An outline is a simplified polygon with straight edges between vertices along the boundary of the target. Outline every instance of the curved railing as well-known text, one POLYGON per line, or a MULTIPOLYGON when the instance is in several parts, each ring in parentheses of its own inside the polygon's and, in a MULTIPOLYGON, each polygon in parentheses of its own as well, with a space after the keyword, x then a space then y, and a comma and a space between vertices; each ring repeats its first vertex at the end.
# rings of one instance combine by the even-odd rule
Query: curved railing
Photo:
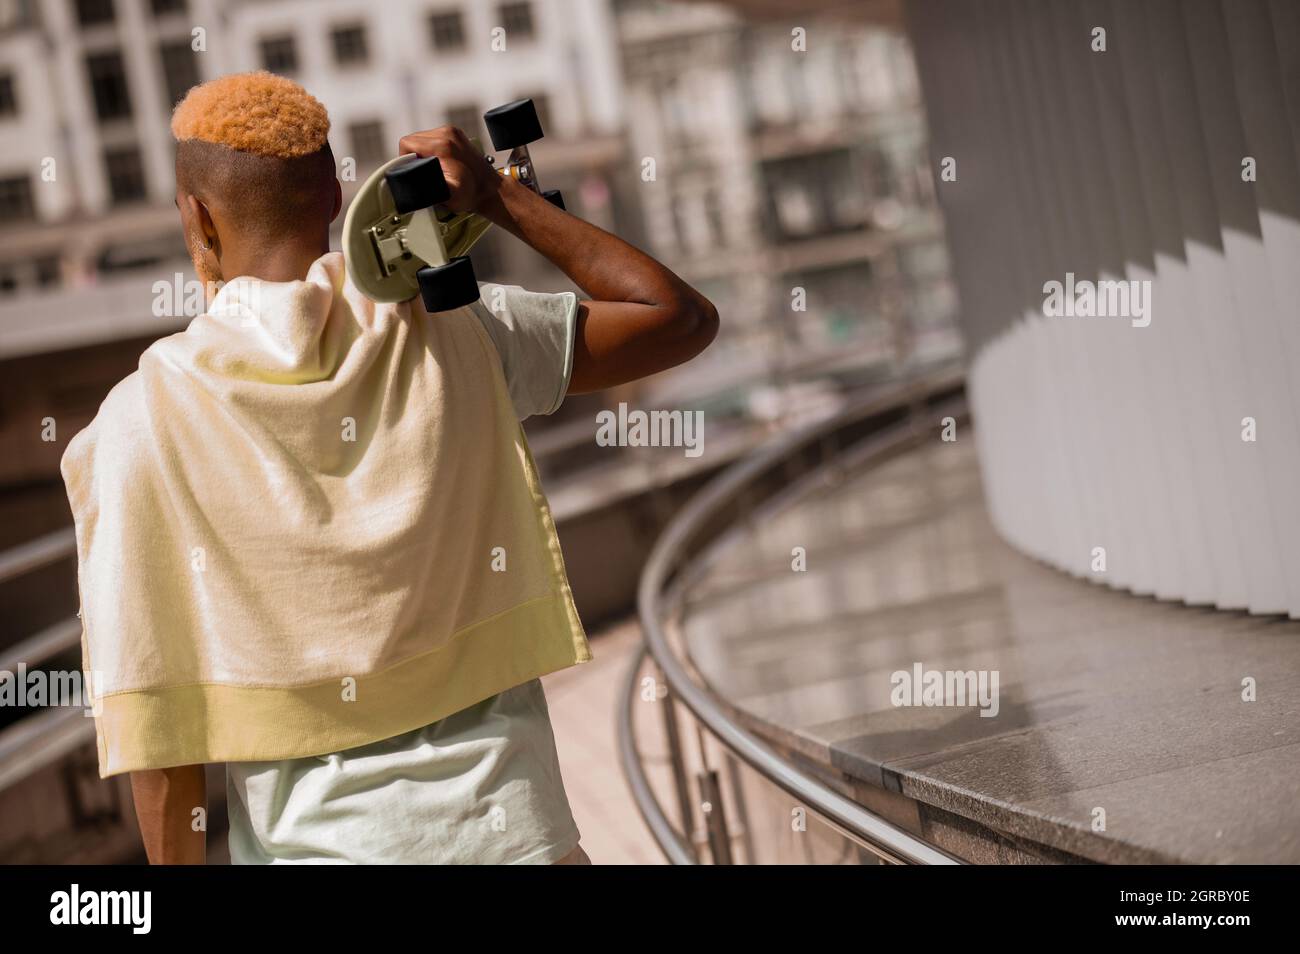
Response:
MULTIPOLYGON (((726 470, 698 493, 670 523, 650 554, 639 583, 638 610, 645 646, 627 674, 618 717, 620 759, 631 793, 651 833, 670 863, 697 864, 701 858, 692 837, 693 805, 684 769, 675 702, 683 704, 699 725, 728 752, 817 814, 827 825, 886 863, 953 864, 955 859, 844 796, 793 763, 736 720, 728 703, 691 674, 689 662, 671 645, 666 626, 680 605, 682 582, 737 522, 787 502, 811 481, 824 480, 842 467, 867 465, 915 444, 944 416, 964 417, 961 372, 946 368, 898 382, 863 397, 830 418, 781 437, 726 470), (654 793, 637 743, 634 711, 646 656, 651 656, 666 685, 664 721, 681 822, 675 826, 654 793)), ((721 786, 705 772, 700 799, 709 854, 715 863, 729 863, 731 856, 724 820, 711 818, 721 786)))
MULTIPOLYGON (((11 725, 0 728, 0 790, 65 756, 73 749, 93 742, 93 724, 79 707, 43 708, 11 725)), ((77 649, 81 636, 81 622, 76 616, 70 616, 0 649, 0 672, 18 672, 22 666, 30 671, 48 665, 61 655, 77 649)), ((0 553, 0 585, 17 580, 75 556, 76 544, 72 528, 54 531, 0 553)))

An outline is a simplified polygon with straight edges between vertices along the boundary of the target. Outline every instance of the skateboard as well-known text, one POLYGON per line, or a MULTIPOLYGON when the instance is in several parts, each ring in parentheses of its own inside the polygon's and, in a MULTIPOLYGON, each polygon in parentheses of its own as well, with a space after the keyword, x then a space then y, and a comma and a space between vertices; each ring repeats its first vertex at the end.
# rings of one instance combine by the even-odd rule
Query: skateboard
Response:
MULTIPOLYGON (((369 176, 351 203, 344 219, 342 239, 347 271, 356 288, 376 302, 401 302, 420 295, 428 312, 441 312, 468 305, 480 297, 468 252, 492 224, 476 213, 453 213, 443 205, 451 195, 438 158, 406 154, 389 161, 369 176)), ((527 145, 544 137, 532 99, 522 99, 487 110, 483 117, 495 151, 510 151, 506 161, 498 166, 492 154, 485 156, 499 174, 515 179, 563 210, 563 199, 558 190, 542 191, 527 145)), ((478 139, 470 139, 476 149, 482 149, 478 139)))

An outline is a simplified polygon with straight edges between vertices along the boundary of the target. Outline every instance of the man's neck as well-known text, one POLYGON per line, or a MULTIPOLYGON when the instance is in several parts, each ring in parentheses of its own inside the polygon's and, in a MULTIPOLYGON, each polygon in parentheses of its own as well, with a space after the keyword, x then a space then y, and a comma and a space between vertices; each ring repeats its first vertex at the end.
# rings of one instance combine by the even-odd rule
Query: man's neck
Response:
POLYGON ((286 282, 303 280, 314 262, 329 251, 327 241, 321 245, 291 247, 284 244, 241 259, 223 261, 223 271, 233 277, 252 277, 271 282, 286 282))

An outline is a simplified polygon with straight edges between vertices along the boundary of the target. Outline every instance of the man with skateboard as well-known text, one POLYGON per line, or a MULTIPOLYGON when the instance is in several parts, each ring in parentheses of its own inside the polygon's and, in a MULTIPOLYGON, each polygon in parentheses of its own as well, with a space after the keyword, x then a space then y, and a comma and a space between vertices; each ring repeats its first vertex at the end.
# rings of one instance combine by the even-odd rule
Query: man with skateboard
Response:
POLYGON ((549 863, 585 861, 564 791, 539 676, 591 658, 573 603, 553 524, 519 421, 556 410, 566 394, 604 389, 672 367, 698 354, 717 333, 717 313, 707 300, 648 255, 562 210, 516 179, 498 174, 461 131, 447 126, 404 136, 399 151, 439 158, 451 212, 473 212, 527 243, 559 267, 587 296, 537 294, 505 285, 484 300, 429 314, 419 299, 377 304, 349 281, 342 254, 329 251, 329 225, 342 207, 324 108, 300 86, 282 77, 258 73, 223 77, 193 89, 175 110, 177 204, 186 241, 200 278, 213 283, 207 310, 182 332, 154 343, 67 451, 62 468, 76 522, 85 670, 95 673, 100 774, 130 773, 146 850, 154 863, 203 861, 204 763, 227 762, 232 861, 244 863, 549 863))

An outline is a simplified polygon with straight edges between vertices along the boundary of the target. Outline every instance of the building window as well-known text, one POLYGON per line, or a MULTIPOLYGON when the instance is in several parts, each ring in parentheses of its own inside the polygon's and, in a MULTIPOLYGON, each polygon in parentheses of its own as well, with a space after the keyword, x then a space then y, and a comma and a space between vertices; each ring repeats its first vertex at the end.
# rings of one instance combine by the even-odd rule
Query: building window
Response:
POLYGON ((708 224, 711 245, 717 247, 724 247, 727 242, 727 238, 720 196, 716 189, 708 189, 703 195, 703 205, 705 218, 708 224))
POLYGON ((533 38, 535 34, 535 29, 532 11, 532 4, 528 2, 512 2, 501 4, 498 9, 501 24, 505 29, 507 40, 525 40, 533 38))
POLYGON ((266 70, 279 74, 291 74, 296 72, 298 68, 298 61, 296 43, 292 34, 263 38, 260 42, 260 49, 263 65, 266 70))
POLYGON ((0 4, 0 33, 39 25, 36 13, 36 0, 10 0, 0 4))
POLYGON ((383 124, 378 120, 352 124, 349 128, 349 138, 352 145, 353 157, 359 166, 375 165, 390 157, 390 149, 386 143, 383 124))
POLYGON ((26 221, 35 218, 35 213, 31 179, 26 176, 0 178, 0 222, 7 223, 26 221))
POLYGON ((111 199, 114 204, 121 204, 142 200, 146 196, 144 172, 141 156, 138 149, 131 147, 127 148, 105 150, 104 161, 111 199))
POLYGON ((13 75, 6 73, 0 75, 0 117, 17 115, 18 107, 13 75))
POLYGON ((163 43, 160 47, 160 56, 169 103, 172 107, 181 100, 192 86, 198 85, 199 79, 196 56, 188 40, 163 43))
POLYGON ((185 13, 187 9, 186 0, 151 0, 151 10, 154 16, 163 16, 167 15, 185 13))
POLYGON ((432 43, 436 51, 445 52, 458 51, 465 48, 465 35, 462 14, 458 11, 447 11, 431 14, 429 22, 432 43))
POLYGON ((102 121, 131 117, 132 111, 122 55, 117 52, 90 55, 85 60, 97 117, 102 121))
POLYGON ((368 58, 365 28, 362 24, 356 24, 337 28, 332 31, 332 42, 335 61, 340 66, 364 64, 368 58))
POLYGON ((863 191, 853 157, 848 149, 833 149, 828 151, 769 161, 762 165, 762 177, 766 188, 767 226, 771 240, 780 241, 861 229, 869 224, 868 196, 863 191))
POLYGON ((480 135, 480 126, 481 120, 479 108, 474 104, 460 104, 447 108, 447 123, 460 129, 468 136, 472 137, 480 135))
POLYGON ((58 256, 43 256, 35 259, 36 284, 42 288, 48 288, 59 284, 61 279, 61 264, 58 256))
POLYGON ((79 24, 84 27, 108 23, 114 21, 114 11, 113 0, 76 0, 76 13, 79 24))

